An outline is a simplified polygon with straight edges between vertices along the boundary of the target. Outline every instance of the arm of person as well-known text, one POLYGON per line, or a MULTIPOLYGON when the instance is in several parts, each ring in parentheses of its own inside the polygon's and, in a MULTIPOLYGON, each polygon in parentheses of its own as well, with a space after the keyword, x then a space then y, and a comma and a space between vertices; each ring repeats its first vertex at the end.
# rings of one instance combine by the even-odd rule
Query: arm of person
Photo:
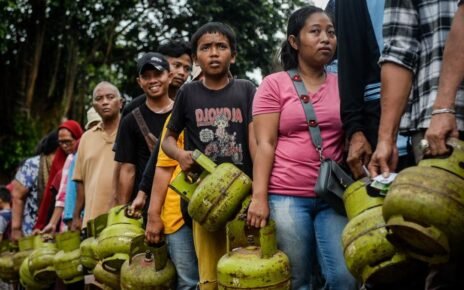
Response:
POLYGON ((127 204, 129 202, 132 192, 134 186, 136 169, 134 164, 130 163, 121 163, 121 167, 120 172, 118 185, 117 200, 117 205, 127 204))
POLYGON ((369 170, 372 177, 382 174, 387 175, 396 169, 398 158, 398 153, 396 143, 400 121, 408 102, 408 98, 411 90, 413 77, 412 71, 400 65, 390 62, 382 64, 381 73, 382 87, 381 110, 378 143, 375 151, 369 164, 369 170))
POLYGON ((75 180, 77 184, 77 191, 75 207, 74 209, 71 229, 74 230, 80 230, 82 227, 82 222, 81 213, 85 203, 85 190, 83 182, 78 180, 75 180))
POLYGON ((152 186, 150 203, 148 211, 148 218, 146 230, 146 238, 149 243, 159 243, 164 227, 163 223, 161 219, 161 214, 162 208, 164 204, 169 183, 172 177, 175 167, 163 167, 157 166, 155 172, 153 186, 152 186))
POLYGON ((158 142, 155 148, 151 154, 143 173, 142 178, 139 184, 139 189, 136 197, 131 204, 130 211, 136 214, 141 213, 144 207, 146 202, 147 194, 151 192, 154 178, 156 165, 158 157, 160 146, 160 142, 158 142))
POLYGON ((191 151, 187 151, 177 147, 177 141, 180 135, 167 128, 165 138, 163 139, 161 147, 167 156, 179 162, 179 164, 184 172, 188 172, 192 166, 194 162, 191 151))
POLYGON ((64 208, 65 207, 59 206, 55 206, 52 216, 50 219, 49 223, 40 231, 41 234, 48 233, 54 234, 56 230, 56 228, 62 216, 62 215, 64 208))
POLYGON ((117 194, 119 191, 119 182, 121 167, 121 162, 114 162, 116 163, 114 167, 113 174, 113 179, 112 183, 113 187, 113 197, 110 201, 110 208, 114 207, 117 203, 117 194))
POLYGON ((19 182, 17 180, 13 180, 13 189, 11 194, 12 204, 12 210, 11 233, 11 240, 16 241, 23 236, 22 230, 23 214, 25 202, 29 189, 24 186, 19 182))
MULTIPOLYGON (((464 79, 464 4, 461 2, 452 24, 445 46, 441 73, 440 76, 438 92, 433 108, 434 110, 439 109, 450 109, 454 110, 455 106, 457 90, 464 79)), ((432 115, 430 125, 424 136, 429 141, 430 155, 442 155, 448 152, 445 142, 448 137, 459 137, 457 127, 455 114, 449 113, 443 113, 432 115)))
POLYGON ((247 219, 247 223, 250 225, 258 228, 266 225, 269 214, 268 195, 268 185, 272 169, 277 141, 280 113, 269 113, 254 116, 253 120, 254 128, 254 132, 257 144, 253 168, 253 190, 251 203, 248 210, 247 219))
POLYGON ((256 140, 254 129, 253 122, 250 122, 248 126, 248 137, 249 145, 248 143, 251 158, 253 163, 254 163, 254 159, 256 152, 257 145, 256 140))
POLYGON ((421 46, 419 37, 421 33, 418 11, 416 2, 412 0, 404 0, 400 1, 386 0, 383 27, 384 47, 379 62, 381 66, 381 114, 378 138, 378 144, 369 164, 369 170, 372 177, 374 177, 381 173, 386 175, 395 170, 398 160, 398 149, 396 143, 397 135, 401 118, 406 108, 412 85, 413 78, 417 68, 419 59, 421 46))

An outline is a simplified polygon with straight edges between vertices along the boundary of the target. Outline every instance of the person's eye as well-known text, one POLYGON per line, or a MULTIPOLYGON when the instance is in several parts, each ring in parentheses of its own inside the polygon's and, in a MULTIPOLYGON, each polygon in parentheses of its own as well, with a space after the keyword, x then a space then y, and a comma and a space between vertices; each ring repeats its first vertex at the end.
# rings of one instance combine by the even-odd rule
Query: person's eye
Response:
POLYGON ((319 29, 312 29, 311 28, 310 33, 316 34, 319 34, 321 30, 319 29))

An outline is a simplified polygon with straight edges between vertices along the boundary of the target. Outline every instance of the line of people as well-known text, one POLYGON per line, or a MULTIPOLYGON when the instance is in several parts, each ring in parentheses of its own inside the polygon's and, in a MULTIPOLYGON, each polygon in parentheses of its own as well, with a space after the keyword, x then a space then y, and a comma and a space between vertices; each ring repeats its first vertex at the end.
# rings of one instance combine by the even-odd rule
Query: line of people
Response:
MULTIPOLYGON (((219 259, 226 251, 225 229, 210 233, 188 216, 185 202, 167 185, 181 170, 190 171, 194 165, 192 150, 199 149, 216 163, 231 162, 253 178, 252 198, 247 217, 248 225, 259 228, 265 226, 270 217, 276 222, 278 246, 290 257, 293 289, 315 289, 319 268, 324 289, 356 289, 359 285, 348 271, 344 262, 340 238, 347 220, 316 195, 314 190, 322 155, 338 162, 346 161, 355 179, 365 176, 368 166, 371 176, 393 172, 412 165, 423 157, 415 149, 423 137, 429 142, 428 155, 446 154, 445 138, 452 136, 463 138, 464 126, 464 52, 462 48, 464 9, 463 1, 330 1, 334 14, 312 6, 302 7, 290 15, 280 57, 283 71, 266 76, 257 89, 250 81, 232 78, 230 68, 237 58, 237 42, 235 34, 229 26, 218 22, 207 23, 193 34, 189 44, 174 41, 162 46, 155 52, 147 53, 137 60, 137 82, 144 93, 122 109, 121 93, 113 84, 103 81, 93 89, 92 105, 101 121, 83 131, 78 123, 72 120, 64 122, 41 142, 36 155, 21 165, 12 184, 12 210, 11 239, 18 240, 22 235, 84 229, 87 222, 117 205, 129 204, 132 214, 144 216, 147 242, 158 243, 163 236, 167 240, 169 252, 177 271, 176 289, 217 289, 216 266, 219 259), (316 148, 311 140, 304 111, 289 72, 295 69, 308 92, 307 98, 315 110, 323 148, 316 148), (327 70, 337 53, 338 75, 327 70), (191 82, 187 82, 193 65, 195 73, 191 82), (400 132, 400 119, 404 114, 403 121, 407 121, 400 132)), ((454 289, 463 267, 454 263, 432 269, 425 284, 426 272, 410 281, 393 281, 388 285, 362 285, 368 289, 454 289)))

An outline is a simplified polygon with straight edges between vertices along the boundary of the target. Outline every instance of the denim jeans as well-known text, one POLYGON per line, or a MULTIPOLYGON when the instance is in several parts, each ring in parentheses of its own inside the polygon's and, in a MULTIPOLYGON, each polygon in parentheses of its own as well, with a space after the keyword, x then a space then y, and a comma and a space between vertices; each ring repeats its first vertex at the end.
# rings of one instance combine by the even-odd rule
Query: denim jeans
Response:
POLYGON ((325 279, 324 289, 333 290, 351 290, 356 289, 356 281, 347 269, 344 259, 341 238, 342 232, 347 222, 347 218, 338 214, 325 202, 319 198, 306 198, 269 194, 270 217, 276 222, 278 248, 287 254, 291 263, 292 285, 292 290, 311 290, 311 279, 313 279, 315 261, 317 260, 320 266, 322 274, 325 279))
POLYGON ((191 227, 184 225, 174 233, 166 235, 170 257, 175 266, 177 273, 177 290, 191 290, 196 289, 199 279, 196 253, 195 252, 191 227))

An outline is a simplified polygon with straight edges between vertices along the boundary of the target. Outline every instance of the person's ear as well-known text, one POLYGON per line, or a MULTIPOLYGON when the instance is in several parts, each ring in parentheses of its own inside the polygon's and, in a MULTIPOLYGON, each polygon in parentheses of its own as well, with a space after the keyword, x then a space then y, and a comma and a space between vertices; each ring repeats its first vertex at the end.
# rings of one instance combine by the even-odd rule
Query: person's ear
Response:
POLYGON ((124 103, 123 97, 120 97, 119 100, 119 109, 120 111, 123 107, 124 103))
POLYGON ((169 85, 170 83, 171 85, 174 75, 174 73, 172 72, 168 72, 169 85))
POLYGON ((137 77, 136 80, 139 86, 142 88, 141 80, 140 77, 137 77))
POLYGON ((237 52, 232 52, 230 63, 230 64, 234 64, 236 60, 237 52))
POLYGON ((298 40, 294 35, 290 35, 287 40, 288 40, 288 41, 290 45, 293 49, 298 50, 298 40))

